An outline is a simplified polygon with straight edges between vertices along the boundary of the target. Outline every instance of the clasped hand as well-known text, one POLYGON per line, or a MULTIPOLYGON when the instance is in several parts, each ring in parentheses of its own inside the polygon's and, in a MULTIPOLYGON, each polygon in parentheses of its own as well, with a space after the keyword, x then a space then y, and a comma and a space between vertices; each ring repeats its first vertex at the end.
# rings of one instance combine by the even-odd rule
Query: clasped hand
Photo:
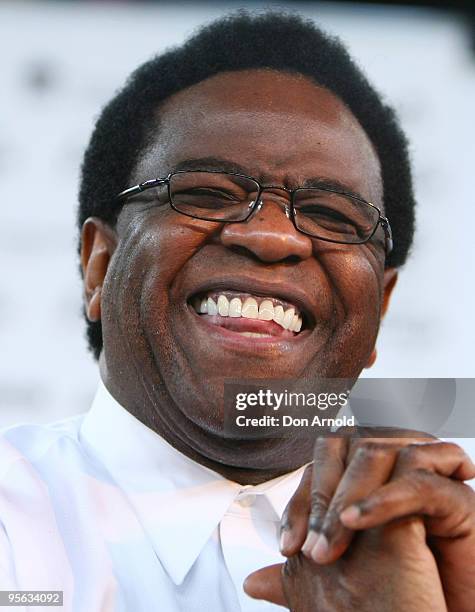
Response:
POLYGON ((475 478, 475 464, 457 444, 439 441, 421 434, 404 432, 404 438, 332 437, 320 438, 316 441, 313 464, 307 467, 297 490, 286 508, 281 524, 281 552, 287 559, 286 563, 260 569, 247 578, 244 587, 249 596, 267 600, 299 612, 347 612, 351 611, 392 612, 430 611, 475 612, 475 492, 463 481, 475 478))

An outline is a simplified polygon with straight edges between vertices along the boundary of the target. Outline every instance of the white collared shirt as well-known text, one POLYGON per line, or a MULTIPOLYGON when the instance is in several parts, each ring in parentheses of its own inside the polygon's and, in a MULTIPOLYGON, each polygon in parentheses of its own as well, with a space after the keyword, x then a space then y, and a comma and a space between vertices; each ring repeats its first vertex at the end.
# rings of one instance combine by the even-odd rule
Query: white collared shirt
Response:
POLYGON ((225 612, 278 610, 283 608, 248 598, 241 587, 245 577, 257 568, 284 561, 278 550, 278 527, 283 510, 300 481, 303 468, 257 486, 243 486, 229 480, 184 456, 118 404, 101 383, 89 413, 46 426, 22 425, 7 429, 0 438, 0 590, 64 590, 64 608, 31 607, 27 610, 61 609, 65 612, 189 612, 225 612))

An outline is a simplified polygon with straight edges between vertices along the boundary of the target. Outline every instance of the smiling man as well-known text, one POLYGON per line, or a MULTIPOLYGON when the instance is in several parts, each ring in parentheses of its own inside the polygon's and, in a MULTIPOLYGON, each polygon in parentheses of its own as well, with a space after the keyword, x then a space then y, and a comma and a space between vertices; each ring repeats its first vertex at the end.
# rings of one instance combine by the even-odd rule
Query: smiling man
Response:
MULTIPOLYGON (((18 426, 5 432, 1 443, 0 500, 0 584, 3 589, 64 591, 64 609, 78 611, 221 610, 225 611, 274 609, 273 603, 248 598, 241 586, 253 570, 279 562, 279 520, 313 456, 314 440, 308 436, 229 436, 224 430, 223 386, 228 379, 309 380, 323 378, 356 380, 363 368, 373 364, 379 325, 412 240, 414 203, 405 140, 395 119, 339 43, 300 18, 274 14, 255 17, 240 13, 206 27, 184 45, 141 66, 99 117, 83 163, 79 216, 81 261, 90 347, 99 361, 102 382, 89 413, 48 427, 18 426)), ((426 545, 424 527, 418 523, 359 546, 348 538, 324 562, 334 562, 349 545, 358 558, 371 550, 355 579, 369 583, 377 570, 393 571, 416 604, 432 592, 431 609, 443 609, 445 581, 426 545), (419 561, 408 573, 402 537, 419 561)), ((304 564, 299 568, 288 564, 285 597, 272 569, 247 584, 249 594, 300 609, 313 610, 323 591, 309 558, 322 563, 322 545, 314 555, 315 533, 323 526, 309 506, 308 469, 284 522, 283 552, 304 564), (304 545, 309 512, 311 534, 304 545)), ((456 481, 471 477, 471 465, 463 454, 448 449, 435 468, 456 481)), ((333 471, 329 490, 328 456, 317 447, 315 487, 327 487, 328 503, 340 481, 349 484, 342 471, 333 471)), ((384 592, 365 593, 365 601, 372 609, 386 597, 386 609, 395 610, 393 585, 384 592)), ((335 563, 325 587, 338 594, 354 587, 341 582, 342 567, 335 563)), ((387 481, 391 470, 358 488, 361 497, 387 481)), ((325 609, 348 610, 348 600, 342 598, 325 609)), ((393 462, 411 438, 391 448, 393 462)), ((356 499, 354 492, 345 496, 347 505, 356 499)), ((340 448, 339 466, 346 461, 340 448)))
POLYGON ((119 199, 129 196, 113 231, 98 217, 89 218, 83 229, 83 263, 90 321, 102 319, 103 335, 111 338, 102 354, 103 380, 116 399, 183 453, 240 482, 257 482, 303 465, 309 454, 301 439, 247 442, 238 455, 233 444, 223 444, 222 386, 224 378, 264 377, 282 379, 302 376, 355 377, 371 357, 381 314, 381 296, 389 296, 396 275, 394 268, 383 272, 385 235, 379 224, 379 211, 364 200, 381 206, 382 192, 378 159, 365 132, 336 96, 299 75, 247 69, 238 74, 227 72, 210 77, 175 94, 160 106, 158 138, 149 143, 130 178, 137 184, 150 177, 168 177, 134 191, 126 190, 119 199), (361 233, 377 230, 373 239, 363 245, 316 241, 312 233, 334 240, 359 240, 359 232, 350 225, 353 218, 362 225, 361 233), (328 202, 328 219, 318 220, 319 206, 328 202), (336 215, 348 215, 343 222, 336 215))

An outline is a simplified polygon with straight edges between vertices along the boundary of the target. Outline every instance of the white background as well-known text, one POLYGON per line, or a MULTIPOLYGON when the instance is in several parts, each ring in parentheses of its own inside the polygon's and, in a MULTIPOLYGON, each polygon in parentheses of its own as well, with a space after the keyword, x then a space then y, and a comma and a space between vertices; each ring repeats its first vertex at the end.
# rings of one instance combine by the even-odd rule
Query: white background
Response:
MULTIPOLYGON (((197 26, 227 11, 226 5, 165 5, 23 2, 0 3, 0 258, 2 274, 0 288, 0 426, 22 421, 44 422, 87 410, 97 379, 97 367, 86 350, 81 312, 81 291, 76 253, 75 214, 80 160, 99 110, 137 65, 171 44, 179 43, 197 26)), ((462 22, 447 14, 410 10, 307 4, 293 6, 345 40, 370 77, 400 113, 403 126, 410 137, 419 206, 417 236, 411 259, 402 271, 399 284, 378 341, 379 359, 368 376, 474 377, 474 236, 472 179, 475 156, 473 117, 475 105, 475 63, 462 22)))

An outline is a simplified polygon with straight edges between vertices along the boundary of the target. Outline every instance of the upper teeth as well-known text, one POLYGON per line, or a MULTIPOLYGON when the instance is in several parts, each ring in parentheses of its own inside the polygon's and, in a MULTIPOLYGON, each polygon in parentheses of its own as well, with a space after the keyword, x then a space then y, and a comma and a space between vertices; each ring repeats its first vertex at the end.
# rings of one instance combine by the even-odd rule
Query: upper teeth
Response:
POLYGON ((284 328, 297 333, 301 330, 302 324, 302 318, 293 306, 285 310, 281 304, 274 305, 271 299, 262 299, 259 304, 255 298, 251 297, 244 298, 244 302, 238 297, 234 297, 229 300, 226 295, 219 294, 215 300, 211 297, 195 298, 193 305, 196 311, 201 314, 218 315, 225 317, 239 317, 269 321, 272 320, 284 328))

